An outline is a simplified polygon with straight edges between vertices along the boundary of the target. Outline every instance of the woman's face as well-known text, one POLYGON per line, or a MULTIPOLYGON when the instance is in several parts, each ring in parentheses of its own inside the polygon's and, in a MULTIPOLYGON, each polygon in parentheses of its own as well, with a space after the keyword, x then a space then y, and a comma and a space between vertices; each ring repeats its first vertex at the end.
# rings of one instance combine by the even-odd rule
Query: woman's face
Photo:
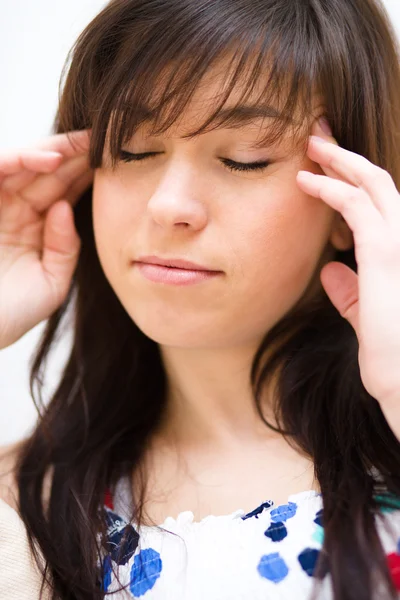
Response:
MULTIPOLYGON (((224 129, 212 131, 193 139, 180 138, 202 121, 221 85, 216 77, 202 87, 173 131, 158 137, 148 137, 144 126, 123 148, 130 153, 158 153, 140 162, 120 162, 112 173, 106 149, 102 168, 96 169, 93 187, 93 215, 95 239, 100 262, 110 284, 131 318, 148 337, 163 345, 192 348, 206 348, 254 344, 301 299, 310 283, 316 282, 318 288, 321 257, 326 250, 331 258, 335 244, 347 244, 349 239, 339 215, 323 202, 302 192, 295 180, 300 168, 323 174, 319 166, 300 153, 290 157, 291 140, 289 135, 273 146, 257 149, 251 148, 261 136, 260 127, 268 127, 268 119, 245 125, 240 129, 224 129), (222 272, 219 276, 186 286, 152 282, 144 277, 135 262, 143 255, 185 259, 222 272), (221 159, 241 162, 270 161, 270 165, 262 171, 247 172, 231 171, 221 159)), ((236 97, 233 93, 228 105, 235 104, 236 97)))

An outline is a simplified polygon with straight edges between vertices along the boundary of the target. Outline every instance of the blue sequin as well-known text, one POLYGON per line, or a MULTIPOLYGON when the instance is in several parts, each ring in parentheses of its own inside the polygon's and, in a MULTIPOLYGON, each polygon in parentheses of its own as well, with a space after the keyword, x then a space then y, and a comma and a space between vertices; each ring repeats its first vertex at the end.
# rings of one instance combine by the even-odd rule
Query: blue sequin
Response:
POLYGON ((307 548, 301 552, 298 556, 298 560, 303 570, 310 576, 312 576, 320 553, 319 550, 311 548, 307 548))
POLYGON ((314 522, 322 527, 323 527, 323 508, 316 513, 316 517, 314 520, 314 522))
POLYGON ((277 523, 272 523, 268 529, 264 532, 264 535, 268 537, 274 542, 278 542, 284 539, 287 535, 287 530, 283 522, 275 522, 277 523))
POLYGON ((104 560, 103 563, 103 570, 102 591, 107 591, 111 583, 111 575, 112 571, 111 558, 109 555, 106 555, 104 560))
POLYGON ((139 538, 139 534, 129 522, 129 524, 119 515, 108 508, 106 512, 107 538, 106 543, 106 549, 110 554, 113 561, 120 565, 125 565, 134 554, 138 545, 139 538))
POLYGON ((297 509, 297 504, 293 502, 288 502, 288 504, 281 505, 271 511, 271 521, 277 523, 281 521, 285 521, 291 518, 296 515, 297 509))
POLYGON ((258 519, 258 515, 262 513, 264 510, 269 508, 273 505, 273 501, 269 501, 267 500, 252 511, 246 514, 241 517, 242 520, 245 520, 254 516, 258 519))
POLYGON ((257 569, 260 575, 265 578, 275 583, 281 582, 287 575, 289 571, 287 566, 284 560, 280 557, 279 553, 273 553, 266 555, 262 556, 258 565, 257 569))
POLYGON ((312 536, 312 539, 322 546, 324 539, 324 528, 317 524, 316 526, 316 530, 314 532, 312 536))
POLYGON ((149 548, 143 550, 134 558, 134 562, 131 569, 131 573, 130 590, 134 596, 140 597, 153 588, 162 571, 162 561, 159 553, 153 549, 149 548))

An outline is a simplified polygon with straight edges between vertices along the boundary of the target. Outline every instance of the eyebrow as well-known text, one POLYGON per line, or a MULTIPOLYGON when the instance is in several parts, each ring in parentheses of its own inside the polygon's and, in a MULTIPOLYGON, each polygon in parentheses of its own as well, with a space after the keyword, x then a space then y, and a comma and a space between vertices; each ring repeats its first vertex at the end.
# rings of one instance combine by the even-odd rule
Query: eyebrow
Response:
MULTIPOLYGON (((218 113, 219 118, 224 119, 229 116, 231 123, 225 127, 231 129, 239 128, 246 124, 256 119, 267 118, 283 120, 289 120, 292 124, 294 120, 290 117, 286 117, 279 110, 272 106, 264 105, 239 105, 234 107, 221 109, 218 113)), ((144 106, 139 107, 139 112, 142 116, 142 122, 148 122, 154 119, 155 112, 144 106)))
POLYGON ((282 113, 272 106, 264 105, 266 106, 252 105, 240 105, 235 107, 222 109, 219 113, 220 116, 224 118, 229 115, 232 117, 234 123, 240 125, 255 119, 265 118, 280 119, 284 119, 283 113, 282 113))

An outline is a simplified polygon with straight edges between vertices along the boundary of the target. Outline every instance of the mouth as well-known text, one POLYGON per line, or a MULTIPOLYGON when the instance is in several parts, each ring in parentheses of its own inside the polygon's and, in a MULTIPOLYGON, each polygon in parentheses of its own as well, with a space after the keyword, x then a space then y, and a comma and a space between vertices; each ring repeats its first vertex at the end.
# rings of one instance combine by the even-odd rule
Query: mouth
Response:
POLYGON ((136 261, 134 265, 138 271, 145 278, 153 283, 173 285, 179 285, 177 286, 188 285, 203 282, 220 276, 223 272, 199 268, 197 264, 195 269, 191 268, 187 268, 187 262, 185 268, 175 265, 171 266, 141 261, 136 261))
POLYGON ((201 271, 211 273, 222 272, 211 268, 207 266, 201 265, 197 263, 177 258, 165 259, 155 256, 144 256, 139 258, 136 262, 142 264, 155 265, 169 269, 175 269, 187 271, 201 271))

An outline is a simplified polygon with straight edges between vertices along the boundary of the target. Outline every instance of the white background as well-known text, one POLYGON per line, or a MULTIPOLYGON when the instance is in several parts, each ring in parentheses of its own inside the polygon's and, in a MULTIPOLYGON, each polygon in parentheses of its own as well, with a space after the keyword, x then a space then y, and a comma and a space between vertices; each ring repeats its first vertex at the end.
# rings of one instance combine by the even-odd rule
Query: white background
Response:
MULTIPOLYGON (((63 64, 69 50, 82 30, 107 2, 96 0, 0 0, 0 150, 31 144, 42 137, 49 135, 57 105, 59 80, 63 64)), ((45 324, 40 324, 9 348, 0 351, 0 445, 15 441, 26 435, 35 423, 36 413, 28 388, 28 368, 33 349, 45 324)), ((68 352, 70 344, 70 336, 66 335, 59 347, 55 350, 49 363, 47 396, 53 389, 68 352)), ((385 4, 400 38, 400 0, 385 0, 385 4)))

